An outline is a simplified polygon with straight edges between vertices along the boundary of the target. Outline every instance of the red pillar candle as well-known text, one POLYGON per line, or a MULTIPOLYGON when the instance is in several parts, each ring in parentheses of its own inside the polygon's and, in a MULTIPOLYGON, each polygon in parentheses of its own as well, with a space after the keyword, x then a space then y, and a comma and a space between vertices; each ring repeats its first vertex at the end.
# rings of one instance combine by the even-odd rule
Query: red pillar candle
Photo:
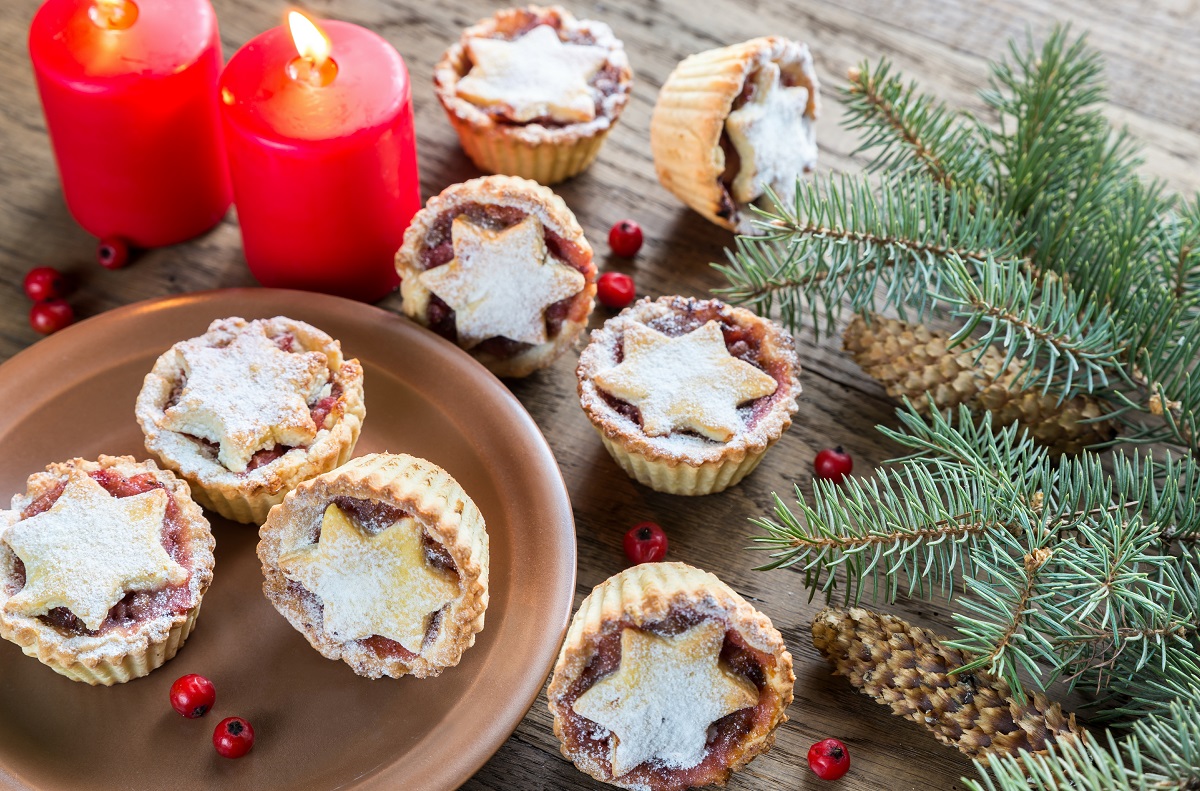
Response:
POLYGON ((221 78, 222 116, 246 261, 262 285, 321 291, 368 301, 378 300, 399 284, 393 261, 408 223, 420 204, 410 82, 405 63, 397 51, 377 34, 347 22, 326 21, 321 31, 300 13, 290 12, 288 28, 273 28, 250 41, 232 57, 221 78))
POLYGON ((30 53, 68 208, 84 229, 99 237, 120 237, 137 246, 152 247, 175 243, 199 234, 217 223, 229 207, 231 195, 219 125, 216 87, 222 60, 216 17, 209 0, 48 0, 36 13, 29 35, 30 53))

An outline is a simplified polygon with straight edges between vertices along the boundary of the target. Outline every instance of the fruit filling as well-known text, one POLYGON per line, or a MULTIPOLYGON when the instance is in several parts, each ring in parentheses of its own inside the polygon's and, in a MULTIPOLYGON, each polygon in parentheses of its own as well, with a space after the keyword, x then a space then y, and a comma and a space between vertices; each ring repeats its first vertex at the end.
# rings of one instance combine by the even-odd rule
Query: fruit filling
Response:
MULTIPOLYGON (((553 27, 564 44, 589 46, 597 44, 595 37, 587 30, 574 30, 563 32, 561 19, 557 15, 539 16, 529 14, 522 24, 511 30, 496 33, 493 37, 514 40, 519 38, 540 25, 553 27)), ((609 59, 589 80, 595 99, 595 114, 598 119, 605 116, 605 99, 621 91, 621 68, 609 59)), ((498 123, 521 126, 535 124, 549 128, 563 127, 571 124, 547 116, 535 118, 525 121, 514 121, 510 116, 511 108, 502 105, 492 106, 477 106, 479 110, 489 115, 498 123)), ((474 64, 468 62, 464 76, 474 64)))
MULTIPOLYGON (((408 515, 406 511, 381 501, 341 496, 337 496, 330 501, 351 517, 355 524, 369 534, 376 534, 386 529, 408 515)), ((403 661, 411 661, 417 655, 407 650, 398 642, 380 635, 373 635, 356 641, 371 650, 381 658, 395 657, 403 661)), ((430 536, 427 532, 423 532, 423 545, 426 563, 457 575, 458 571, 453 559, 443 544, 430 536)), ((318 611, 324 608, 318 596, 290 578, 287 585, 291 591, 318 611)), ((439 631, 443 612, 438 610, 431 618, 425 634, 425 641, 430 640, 439 631)), ((311 543, 318 543, 321 533, 320 520, 311 527, 311 543)))
MULTIPOLYGON (((727 629, 720 657, 725 666, 747 678, 760 691, 757 705, 728 714, 709 726, 703 759, 696 766, 682 768, 669 766, 656 760, 644 762, 620 777, 623 783, 673 791, 708 785, 722 780, 733 759, 734 751, 753 733, 768 728, 776 702, 776 693, 767 683, 766 671, 775 663, 774 657, 750 647, 736 630, 727 629)), ((636 626, 628 619, 610 624, 596 641, 592 660, 562 698, 564 717, 564 745, 573 753, 586 753, 610 771, 612 733, 575 712, 572 705, 583 693, 619 667, 621 658, 621 633, 628 628, 638 628, 664 637, 677 635, 712 617, 686 608, 675 608, 661 621, 636 626)))
MULTIPOLYGON (((725 129, 720 133, 719 144, 724 156, 725 168, 719 179, 722 189, 721 206, 717 213, 723 218, 732 219, 737 213, 737 204, 731 192, 731 186, 742 169, 741 157, 725 129)), ((735 99, 730 109, 731 112, 738 110, 754 98, 757 88, 758 70, 754 70, 746 75, 742 90, 735 99)), ((797 74, 785 67, 780 69, 780 84, 784 89, 806 84, 797 79, 797 74)))
MULTIPOLYGON (((714 319, 720 323, 726 348, 732 356, 757 367, 776 380, 778 386, 774 393, 751 401, 738 407, 747 429, 753 429, 774 404, 790 396, 791 374, 787 360, 773 359, 765 353, 763 346, 769 327, 766 323, 747 326, 737 324, 729 307, 714 300, 684 302, 671 314, 650 320, 646 325, 670 337, 678 337, 695 330, 714 319)), ((637 407, 598 388, 597 392, 612 409, 642 428, 643 424, 641 412, 637 407)), ((614 364, 620 364, 624 358, 624 340, 616 346, 614 364)), ((703 437, 708 442, 714 441, 703 437)))
MULTIPOLYGON (((176 615, 187 611, 192 606, 190 586, 186 582, 177 586, 167 586, 159 590, 129 592, 112 607, 99 629, 90 631, 69 609, 62 607, 54 608, 38 619, 71 636, 95 636, 108 633, 115 629, 132 627, 139 623, 168 614, 176 615)), ((157 488, 164 488, 167 493, 167 504, 162 527, 162 545, 170 557, 185 568, 191 568, 189 548, 182 541, 183 524, 178 504, 171 492, 150 473, 141 473, 128 478, 110 467, 89 473, 91 477, 113 496, 118 498, 129 497, 157 488)), ((21 513, 21 519, 27 519, 52 507, 61 495, 67 483, 63 481, 33 501, 21 513)), ((15 558, 12 594, 25 585, 25 568, 19 558, 15 558)))
MULTIPOLYGON (((491 230, 500 230, 515 225, 527 216, 527 212, 515 207, 473 203, 468 203, 439 214, 426 237, 419 259, 422 268, 428 270, 449 263, 455 256, 451 231, 452 222, 460 216, 491 230)), ((589 310, 589 297, 583 292, 547 306, 544 315, 547 337, 556 338, 567 319, 578 322, 586 321, 589 310)), ((590 257, 584 249, 544 226, 544 240, 550 254, 556 261, 570 266, 587 276, 590 270, 590 257)), ((426 317, 430 329, 453 342, 458 341, 454 310, 436 295, 430 294, 426 317)), ((481 352, 499 359, 508 359, 530 348, 529 344, 498 336, 486 340, 474 347, 481 352)))
MULTIPOLYGON (((333 424, 341 416, 337 410, 343 390, 339 382, 333 381, 329 394, 318 398, 309 404, 310 415, 317 429, 331 428, 333 424)), ((239 475, 246 475, 277 460, 293 449, 293 446, 276 445, 257 450, 250 459, 245 470, 239 475)), ((301 352, 305 351, 292 333, 284 333, 271 338, 280 349, 286 352, 301 352)), ((163 408, 165 410, 177 404, 187 381, 186 373, 180 370, 177 376, 176 384, 163 408)), ((194 435, 186 435, 198 444, 207 458, 217 464, 218 444, 194 435)), ((232 340, 214 344, 217 349, 227 345, 232 340)))

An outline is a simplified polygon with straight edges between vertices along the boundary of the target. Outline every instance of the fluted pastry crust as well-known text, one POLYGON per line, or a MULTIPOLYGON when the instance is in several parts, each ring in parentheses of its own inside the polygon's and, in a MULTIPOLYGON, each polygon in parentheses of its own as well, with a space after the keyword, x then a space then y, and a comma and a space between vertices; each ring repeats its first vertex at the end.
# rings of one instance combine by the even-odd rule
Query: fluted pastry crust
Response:
POLYGON ((713 493, 735 484, 756 467, 765 453, 787 430, 798 407, 800 365, 791 336, 778 325, 743 308, 729 306, 716 300, 705 301, 668 295, 654 300, 645 297, 592 332, 590 342, 581 355, 576 373, 581 406, 614 459, 631 477, 657 490, 676 494, 697 495, 713 493), (736 433, 728 442, 687 443, 671 442, 672 437, 651 437, 614 408, 596 382, 595 376, 617 364, 624 332, 633 325, 712 308, 726 324, 763 328, 760 358, 764 366, 781 365, 784 372, 772 405, 752 426, 736 433))
POLYGON ((545 343, 532 345, 511 357, 499 358, 477 348, 468 351, 497 376, 515 378, 526 376, 551 364, 570 348, 584 328, 594 307, 596 268, 591 247, 574 215, 561 198, 548 188, 528 179, 510 176, 485 176, 450 186, 428 201, 426 206, 411 220, 395 260, 396 267, 401 279, 402 309, 405 314, 424 326, 428 326, 428 309, 432 293, 418 276, 425 271, 420 260, 431 231, 442 215, 473 204, 515 208, 538 219, 543 226, 579 248, 586 261, 585 284, 581 294, 586 303, 586 313, 579 319, 564 317, 559 333, 545 343))
POLYGON ((541 7, 530 5, 522 8, 504 9, 464 30, 460 39, 447 50, 434 68, 435 91, 468 156, 484 171, 524 177, 547 185, 557 183, 580 173, 591 164, 628 101, 633 75, 622 44, 607 25, 589 20, 579 20, 560 6, 541 7), (538 24, 549 24, 563 35, 586 34, 597 45, 609 49, 609 63, 619 74, 617 89, 603 99, 599 113, 591 121, 555 126, 503 123, 457 93, 458 82, 469 73, 472 66, 466 44, 470 38, 510 38, 538 24))
POLYGON ((808 48, 804 44, 776 36, 769 36, 691 55, 679 63, 660 90, 651 119, 651 146, 656 172, 661 183, 680 200, 717 225, 743 233, 753 231, 748 214, 734 200, 721 180, 727 166, 726 155, 720 144, 726 121, 749 76, 767 61, 774 62, 798 85, 808 88, 809 97, 806 115, 811 121, 816 119, 819 109, 819 84, 808 48))
POLYGON ((358 674, 372 678, 411 674, 421 678, 439 675, 445 668, 455 666, 483 628, 488 600, 489 542, 482 514, 460 485, 443 469, 425 460, 403 454, 380 453, 359 457, 333 471, 303 483, 287 495, 282 503, 274 507, 260 531, 258 554, 265 578, 264 593, 280 613, 326 658, 344 660, 358 674), (313 543, 313 526, 319 524, 326 508, 337 496, 380 502, 405 512, 452 557, 458 577, 459 596, 443 609, 439 622, 416 656, 406 661, 398 656, 382 656, 359 641, 338 641, 324 630, 321 607, 298 594, 280 568, 280 556, 313 543))
POLYGON ((794 675, 791 655, 770 620, 713 574, 680 562, 644 563, 629 568, 604 581, 583 600, 570 625, 547 691, 548 703, 563 755, 596 780, 627 788, 646 787, 612 777, 608 763, 584 752, 572 752, 566 744, 564 726, 570 704, 564 698, 595 657, 599 640, 616 625, 624 622, 638 627, 663 621, 674 611, 687 610, 723 622, 727 630, 734 630, 748 646, 774 659, 762 667, 765 678, 764 692, 769 689, 775 702, 768 719, 738 741, 730 753, 725 779, 774 744, 775 729, 787 720, 785 711, 793 698, 794 675))
MULTIPOLYGON (((365 418, 363 371, 358 359, 344 359, 339 342, 312 325, 282 316, 261 320, 270 332, 291 333, 303 350, 321 352, 326 356, 331 384, 340 385, 341 393, 323 428, 306 448, 295 448, 268 464, 243 473, 230 472, 194 439, 161 427, 165 409, 181 380, 176 344, 157 359, 151 372, 146 376, 135 406, 135 415, 144 433, 146 447, 165 465, 190 483, 197 502, 229 519, 244 523, 262 524, 272 506, 300 482, 337 467, 350 458, 365 418)), ((241 331, 251 323, 237 317, 214 321, 204 336, 225 336, 241 331)))
POLYGON ((144 676, 173 657, 194 628, 202 599, 213 578, 215 542, 201 508, 192 500, 187 483, 149 460, 140 463, 131 456, 101 456, 95 461, 78 458, 48 465, 45 471, 29 476, 26 491, 13 497, 10 511, 0 510, 0 636, 20 646, 23 652, 68 678, 94 685, 112 685, 144 676), (187 583, 188 610, 178 613, 166 613, 137 623, 133 628, 123 627, 107 630, 98 634, 67 635, 38 618, 7 612, 4 606, 10 596, 3 581, 13 572, 17 556, 2 542, 5 530, 20 520, 21 512, 37 499, 53 491, 77 469, 87 473, 111 469, 127 478, 150 473, 172 496, 177 507, 180 527, 179 543, 187 548, 189 577, 187 583))

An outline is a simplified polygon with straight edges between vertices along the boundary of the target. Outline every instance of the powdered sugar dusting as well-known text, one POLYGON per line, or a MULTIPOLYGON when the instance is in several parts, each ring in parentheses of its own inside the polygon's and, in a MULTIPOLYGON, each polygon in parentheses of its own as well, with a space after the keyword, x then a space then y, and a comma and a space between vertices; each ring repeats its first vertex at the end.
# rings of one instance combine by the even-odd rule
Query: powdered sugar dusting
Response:
POLYGON ((334 503, 325 508, 319 543, 286 553, 278 559, 281 572, 322 599, 324 631, 338 641, 351 641, 378 635, 395 641, 412 653, 420 653, 432 615, 459 595, 457 575, 430 565, 424 552, 422 527, 409 515, 376 534, 364 531, 334 503))
POLYGON ((761 66, 754 76, 754 96, 740 108, 730 113, 726 121, 726 129, 741 161, 741 167, 731 186, 732 195, 741 204, 749 203, 764 195, 768 185, 786 205, 794 199, 796 178, 814 167, 817 157, 814 125, 807 113, 809 102, 809 89, 802 86, 786 87, 780 82, 780 68, 776 63, 768 61, 761 66))
POLYGON ((577 371, 581 405, 606 436, 632 436, 642 441, 644 453, 696 465, 723 458, 740 449, 763 448, 791 422, 791 414, 797 410, 796 396, 800 391, 798 376, 800 368, 792 340, 782 328, 743 309, 731 307, 717 300, 700 300, 677 296, 669 296, 656 299, 644 299, 607 321, 602 328, 592 332, 590 342, 581 355, 577 371), (738 425, 735 434, 723 444, 691 429, 680 429, 661 436, 652 436, 643 431, 640 413, 627 403, 615 398, 600 387, 597 378, 623 363, 623 340, 632 327, 644 325, 672 337, 691 333, 710 320, 718 320, 722 327, 732 332, 741 332, 749 328, 760 328, 763 340, 757 350, 742 350, 735 359, 742 362, 751 360, 770 371, 777 385, 772 395, 737 406, 738 425))
POLYGON ((541 222, 531 214, 514 225, 500 230, 489 229, 462 216, 454 218, 451 231, 455 258, 447 264, 422 272, 419 276, 421 283, 454 309, 459 344, 469 349, 490 338, 501 337, 524 343, 539 344, 547 342, 545 311, 549 305, 579 293, 587 285, 584 275, 549 255, 541 222))
POLYGON ((472 70, 457 83, 457 95, 482 106, 504 105, 511 120, 521 123, 540 118, 548 118, 561 123, 587 122, 595 118, 595 90, 588 82, 609 59, 609 48, 592 45, 564 43, 550 25, 540 25, 512 41, 498 38, 472 38, 467 40, 467 48, 474 63, 472 70))
POLYGON ((179 343, 173 349, 186 380, 177 402, 166 409, 157 424, 164 429, 201 438, 219 444, 218 460, 228 471, 243 472, 256 451, 281 445, 300 446, 313 442, 318 430, 311 417, 309 404, 324 392, 329 380, 328 360, 322 352, 287 352, 268 336, 263 320, 251 322, 225 338, 215 325, 207 335, 179 343))
POLYGON ((709 321, 701 327, 678 337, 670 337, 646 325, 634 324, 625 331, 622 348, 624 360, 618 365, 598 373, 594 380, 602 390, 635 406, 642 412, 644 433, 653 437, 662 437, 678 430, 690 430, 717 442, 727 442, 745 426, 737 408, 740 404, 774 393, 778 385, 773 378, 754 366, 733 357, 727 350, 718 321, 709 321))
POLYGON ((6 610, 31 617, 44 614, 57 607, 66 607, 90 630, 98 630, 112 607, 130 591, 149 590, 187 581, 189 571, 169 557, 162 545, 161 533, 168 497, 162 488, 123 498, 114 497, 82 470, 73 471, 62 494, 49 510, 13 524, 4 531, 2 539, 24 563, 27 583, 4 604, 6 610))
POLYGON ((686 769, 698 765, 704 758, 709 725, 728 714, 758 704, 758 692, 752 682, 720 665, 719 658, 726 629, 721 622, 708 620, 672 637, 662 636, 631 627, 621 633, 621 660, 617 671, 597 682, 574 701, 573 711, 612 733, 611 773, 618 778, 649 760, 669 769, 686 769))

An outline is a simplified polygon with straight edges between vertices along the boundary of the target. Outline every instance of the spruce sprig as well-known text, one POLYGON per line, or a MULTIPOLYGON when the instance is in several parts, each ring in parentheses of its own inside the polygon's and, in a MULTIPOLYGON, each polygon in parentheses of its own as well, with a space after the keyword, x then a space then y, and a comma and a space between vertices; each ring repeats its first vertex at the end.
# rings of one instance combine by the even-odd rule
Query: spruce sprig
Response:
POLYGON ((794 506, 777 497, 771 514, 757 519, 756 548, 770 552, 765 568, 798 567, 810 592, 842 598, 959 595, 955 645, 978 656, 973 666, 1004 676, 1017 696, 1060 679, 1092 696, 1091 714, 1133 728, 1126 737, 1063 742, 1048 755, 992 760, 992 775, 968 784, 974 790, 1200 789, 1200 196, 1184 200, 1139 177, 1138 142, 1106 119, 1102 58, 1066 28, 1056 28, 1041 45, 1014 42, 981 95, 989 113, 976 119, 923 93, 885 61, 854 68, 842 93, 849 128, 860 132, 867 173, 800 180, 793 203, 758 210, 758 235, 740 237, 720 269, 729 283, 719 294, 779 317, 793 331, 835 332, 844 313, 894 313, 906 320, 938 320, 952 325, 952 340, 983 359, 1002 351, 1004 372, 1018 366, 1012 403, 1030 393, 1067 400, 1081 394, 1103 405, 1125 427, 1110 454, 1054 458, 1017 425, 994 426, 989 414, 918 412, 910 403, 898 411, 899 426, 880 430, 911 455, 882 464, 874 479, 851 479, 840 487, 817 482, 809 500, 798 487, 794 506), (1142 450, 1145 444, 1177 445, 1178 451, 1142 450))
POLYGON ((988 256, 970 264, 953 255, 946 260, 946 288, 936 298, 948 307, 947 313, 962 323, 951 337, 954 343, 966 342, 981 355, 989 347, 998 343, 1005 351, 1004 367, 1020 358, 1022 371, 1015 382, 1022 387, 1040 387, 1044 393, 1056 385, 1065 399, 1081 388, 1088 393, 1108 384, 1108 372, 1114 368, 1123 350, 1120 330, 1105 307, 1077 290, 1067 288, 1061 278, 1046 277, 1036 282, 1020 268, 988 256))
POLYGON ((1179 538, 1196 535, 1198 467, 1193 460, 1119 454, 1109 463, 1092 453, 1055 459, 1013 426, 994 429, 989 418, 976 422, 964 406, 955 422, 938 413, 922 415, 910 407, 899 412, 902 428, 881 430, 914 453, 884 464, 873 479, 849 479, 841 487, 817 481, 809 504, 798 489, 794 508, 777 497, 773 516, 751 520, 765 532, 754 539, 757 547, 772 553, 763 568, 803 568, 805 586, 830 598, 840 587, 846 604, 857 604, 864 595, 893 602, 900 594, 928 597, 961 593, 964 613, 954 616, 961 637, 951 644, 979 657, 964 672, 981 667, 1003 677, 1020 697, 1030 677, 1039 688, 1065 676, 1075 685, 1107 681, 1118 658, 1132 672, 1164 667, 1169 651, 1200 636, 1200 582, 1190 548, 1172 552, 1179 538))
POLYGON ((882 61, 877 64, 864 63, 850 72, 850 83, 844 95, 844 102, 849 114, 846 128, 862 132, 864 139, 855 154, 870 150, 875 151, 870 168, 911 175, 922 175, 948 189, 956 186, 973 188, 984 185, 989 174, 989 162, 982 150, 979 132, 969 117, 951 110, 934 98, 919 92, 915 83, 907 83, 895 76, 890 62, 882 61))
POLYGON ((930 309, 931 298, 940 293, 944 263, 951 258, 972 262, 989 257, 1009 266, 1018 267, 1022 240, 1005 217, 978 208, 972 195, 960 189, 909 178, 889 179, 886 189, 878 192, 861 179, 844 175, 798 182, 793 204, 759 214, 760 235, 739 237, 725 264, 716 265, 731 284, 719 293, 766 314, 777 309, 787 327, 799 331, 804 315, 824 314, 826 331, 833 332, 844 306, 859 313, 871 310, 880 300, 920 317, 930 309))
POLYGON ((1139 146, 1126 132, 1114 129, 1102 111, 1105 94, 1100 56, 1060 27, 1041 46, 1013 44, 1009 58, 993 65, 990 86, 981 94, 993 117, 978 119, 946 107, 902 79, 887 61, 854 69, 844 93, 849 127, 861 131, 869 169, 883 176, 842 175, 801 182, 794 203, 759 211, 760 236, 742 236, 719 269, 730 282, 719 294, 766 312, 775 311, 789 328, 835 331, 845 310, 863 314, 891 310, 904 319, 944 318, 958 326, 954 338, 981 352, 993 345, 1024 367, 1013 387, 1054 394, 1061 402, 1082 391, 1101 398, 1126 424, 1134 442, 1169 442, 1200 452, 1200 375, 1195 372, 1200 350, 1200 207, 1164 193, 1163 185, 1138 178, 1139 146))
POLYGON ((963 469, 938 477, 919 463, 901 463, 871 479, 849 479, 844 487, 826 482, 816 482, 812 506, 797 492, 798 515, 776 495, 775 518, 753 520, 767 532, 754 540, 773 555, 763 569, 800 565, 805 573, 805 584, 814 595, 819 590, 830 595, 842 578, 846 603, 859 600, 868 584, 875 599, 882 593, 890 600, 897 598, 902 580, 908 582, 908 595, 954 595, 954 580, 970 574, 970 550, 992 532, 1008 530, 1006 509, 970 471, 963 469))
POLYGON ((982 780, 966 780, 967 788, 973 791, 1028 791, 1032 788, 1057 791, 1193 791, 1200 775, 1200 702, 1175 701, 1165 710, 1135 722, 1131 733, 1120 741, 1109 731, 1101 741, 1088 732, 1081 740, 1064 740, 1051 747, 1048 756, 1024 754, 1017 757, 992 758, 988 769, 977 763, 982 780))

